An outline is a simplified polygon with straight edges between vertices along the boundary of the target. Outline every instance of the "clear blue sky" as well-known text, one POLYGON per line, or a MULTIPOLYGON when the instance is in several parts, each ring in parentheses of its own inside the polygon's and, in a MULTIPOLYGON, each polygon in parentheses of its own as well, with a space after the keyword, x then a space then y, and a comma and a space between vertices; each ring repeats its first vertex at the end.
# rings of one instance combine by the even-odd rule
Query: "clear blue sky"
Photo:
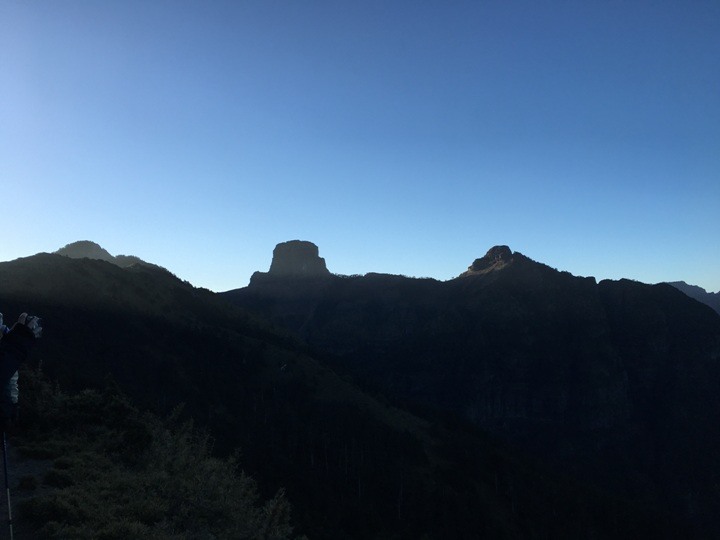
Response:
POLYGON ((192 284, 220 291, 245 286, 254 270, 268 271, 274 245, 293 238, 316 242, 331 271, 344 274, 382 272, 450 279, 496 244, 506 244, 534 259, 577 275, 653 282, 679 280, 720 291, 720 3, 716 1, 366 1, 0 0, 0 208, 4 230, 0 261, 52 250, 79 239, 93 240, 114 254, 132 254, 164 266, 192 284))

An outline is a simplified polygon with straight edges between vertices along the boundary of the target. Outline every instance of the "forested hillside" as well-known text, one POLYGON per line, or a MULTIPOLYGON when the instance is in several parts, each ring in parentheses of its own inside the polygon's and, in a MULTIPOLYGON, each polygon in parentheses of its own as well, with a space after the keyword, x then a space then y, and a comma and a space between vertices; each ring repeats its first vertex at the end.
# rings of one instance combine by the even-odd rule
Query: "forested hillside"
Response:
POLYGON ((294 333, 327 358, 336 369, 353 377, 360 385, 411 411, 447 411, 581 481, 680 518, 698 536, 713 537, 720 529, 717 517, 720 437, 716 419, 720 416, 720 317, 708 307, 689 298, 668 285, 652 286, 626 280, 597 282, 592 278, 580 278, 548 267, 500 245, 475 261, 459 278, 445 282, 388 275, 290 277, 257 272, 248 287, 224 293, 224 297, 294 333))
MULTIPOLYGON (((31 456, 53 459, 52 472, 25 495, 25 523, 57 539, 91 529, 99 511, 78 494, 158 468, 157 475, 150 475, 136 506, 126 488, 113 490, 107 505, 118 528, 108 530, 108 538, 121 538, 120 530, 151 539, 159 530, 192 536, 213 513, 230 512, 230 507, 211 504, 217 493, 183 479, 191 466, 182 461, 190 451, 218 475, 234 476, 223 489, 243 491, 252 477, 259 497, 240 498, 249 515, 261 516, 264 508, 283 508, 283 514, 272 522, 287 536, 306 535, 311 538, 475 538, 678 537, 692 532, 683 516, 665 512, 650 499, 607 488, 570 469, 562 472, 536 453, 494 435, 441 403, 451 394, 428 393, 425 400, 397 390, 397 380, 410 389, 445 372, 461 381, 449 367, 432 366, 431 352, 447 348, 453 324, 436 328, 436 346, 418 357, 422 369, 414 369, 410 354, 390 360, 406 327, 398 327, 396 314, 411 314, 417 331, 429 331, 434 309, 425 295, 424 319, 402 301, 407 291, 430 286, 430 282, 382 276, 331 280, 363 288, 362 297, 374 303, 372 292, 377 284, 393 283, 391 291, 381 295, 387 313, 367 309, 352 322, 335 315, 324 319, 335 328, 326 334, 356 352, 385 351, 364 369, 353 373, 343 351, 301 339, 267 321, 262 313, 230 304, 225 297, 194 287, 163 270, 145 266, 122 268, 107 262, 43 254, 0 264, 0 304, 6 316, 28 310, 43 317, 45 331, 33 354, 31 373, 40 365, 47 384, 59 386, 60 394, 47 393, 46 384, 26 384, 22 391, 23 409, 36 412, 26 415, 17 440, 31 456), (151 482, 174 476, 184 491, 161 489, 151 482), (167 437, 180 441, 179 449, 159 452, 167 437), (68 501, 65 513, 56 510, 60 500, 68 501), (81 479, 84 462, 93 475, 81 479), (190 419, 198 432, 181 428, 190 419), (366 316, 376 326, 362 327, 366 316), (47 487, 64 490, 48 496, 47 487), (353 339, 352 328, 364 334, 353 339)), ((236 537, 272 538, 269 533, 246 532, 236 537)), ((413 349, 420 352, 431 339, 429 334, 413 349)), ((218 531, 217 537, 235 537, 218 531)))

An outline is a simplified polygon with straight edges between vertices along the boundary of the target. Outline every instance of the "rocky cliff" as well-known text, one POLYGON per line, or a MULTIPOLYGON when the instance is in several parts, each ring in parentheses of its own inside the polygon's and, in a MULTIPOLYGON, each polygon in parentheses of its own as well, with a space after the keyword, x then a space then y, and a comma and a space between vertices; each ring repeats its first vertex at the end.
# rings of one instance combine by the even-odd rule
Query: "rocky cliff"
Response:
POLYGON ((465 276, 483 274, 496 270, 500 270, 513 262, 513 253, 507 245, 493 246, 484 256, 475 260, 461 276, 465 276))
POLYGON ((324 259, 319 256, 319 251, 317 246, 311 242, 298 240, 294 240, 279 244, 275 247, 269 273, 274 276, 296 276, 309 277, 329 275, 324 259))

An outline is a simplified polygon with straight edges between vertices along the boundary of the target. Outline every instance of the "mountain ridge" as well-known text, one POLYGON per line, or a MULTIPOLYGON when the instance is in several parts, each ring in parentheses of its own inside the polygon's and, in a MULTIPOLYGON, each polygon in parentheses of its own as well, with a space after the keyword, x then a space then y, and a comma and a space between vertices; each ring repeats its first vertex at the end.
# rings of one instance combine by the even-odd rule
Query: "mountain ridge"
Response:
POLYGON ((690 297, 709 306, 719 314, 720 314, 720 292, 707 292, 704 288, 694 285, 690 285, 683 281, 678 281, 674 282, 668 282, 668 284, 683 292, 690 297))
MULTIPOLYGON (((559 538, 571 538, 590 530, 609 530, 602 517, 609 511, 619 522, 663 535, 650 511, 617 504, 614 497, 597 496, 576 482, 561 479, 499 447, 478 434, 450 428, 437 421, 421 418, 359 389, 352 381, 339 376, 324 362, 312 357, 300 344, 232 306, 216 294, 193 287, 169 274, 144 267, 120 268, 102 261, 43 254, 0 264, 0 303, 8 314, 25 308, 41 314, 46 322, 44 337, 34 354, 42 361, 43 371, 69 392, 101 387, 108 376, 142 406, 165 412, 182 400, 188 413, 212 432, 218 450, 242 446, 244 466, 257 478, 264 498, 285 486, 298 530, 315 538, 366 538, 384 534, 405 538, 454 536, 460 538, 483 532, 486 536, 520 538, 533 529, 559 538), (456 469, 461 458, 466 471, 475 471, 469 478, 456 469), (544 509, 549 503, 556 506, 556 518, 544 509), (523 507, 523 518, 512 510, 523 507)), ((24 391, 22 400, 33 398, 24 391)))
POLYGON ((296 510, 298 531, 319 538, 391 536, 470 537, 586 537, 714 537, 720 528, 713 509, 719 500, 712 483, 720 476, 720 435, 713 421, 720 408, 713 384, 719 380, 720 316, 671 286, 575 277, 499 245, 472 263, 476 271, 445 281, 372 273, 361 276, 265 272, 244 288, 220 294, 198 288, 150 265, 119 266, 105 261, 47 253, 0 264, 0 303, 6 315, 29 309, 46 320, 45 334, 37 352, 46 373, 70 391, 101 387, 108 375, 141 406, 163 412, 182 401, 191 416, 212 432, 220 452, 241 445, 248 470, 257 478, 266 499, 283 486, 296 510))
POLYGON ((66 245, 53 253, 55 254, 71 258, 81 259, 85 258, 105 261, 123 268, 127 268, 136 265, 151 267, 162 270, 167 271, 166 269, 158 265, 147 262, 136 256, 132 255, 120 255, 114 256, 95 242, 88 240, 80 240, 66 245))
MULTIPOLYGON (((270 268, 267 272, 259 271, 254 272, 250 279, 264 280, 269 276, 302 277, 315 278, 340 275, 329 272, 325 259, 319 256, 319 247, 312 242, 305 240, 290 240, 277 244, 273 252, 273 257, 270 268)), ((96 242, 89 240, 79 240, 67 244, 53 253, 73 258, 88 258, 106 261, 124 268, 137 264, 149 266, 168 271, 164 267, 146 261, 134 255, 118 255, 114 256, 96 242)), ((419 278, 446 281, 499 269, 512 263, 514 257, 525 257, 521 252, 513 252, 507 245, 495 245, 489 249, 485 255, 474 260, 468 268, 457 276, 448 280, 438 280, 434 278, 419 278)), ((720 292, 710 292, 700 286, 689 284, 684 281, 667 282, 689 296, 712 307, 717 312, 720 308, 720 292)), ((395 275, 379 272, 368 272, 369 274, 386 275, 395 275)), ((229 292, 237 289, 231 289, 223 292, 229 292)))
MULTIPOLYGON (((69 391, 102 387, 108 376, 142 406, 163 412, 184 401, 187 414, 212 431, 217 452, 242 446, 243 464, 258 481, 263 497, 272 497, 279 487, 285 487, 298 531, 314 538, 421 537, 467 537, 524 538, 531 536, 574 538, 593 534, 603 538, 633 537, 638 530, 655 537, 677 537, 678 524, 642 503, 626 502, 615 493, 600 493, 577 478, 568 478, 498 442, 475 427, 438 410, 421 415, 399 406, 382 394, 364 391, 345 371, 338 372, 330 351, 310 347, 249 311, 229 304, 221 295, 198 289, 170 274, 141 266, 121 268, 103 261, 43 254, 0 264, 0 303, 7 314, 29 309, 46 320, 45 334, 34 355, 43 363, 43 371, 69 391)), ((323 281, 325 288, 359 284, 367 293, 389 282, 394 290, 381 296, 385 303, 401 306, 414 287, 433 293, 442 282, 370 274, 362 278, 334 277, 323 281)), ((473 282, 491 285, 487 278, 458 280, 458 286, 473 288, 473 282)), ((294 278, 276 281, 300 284, 309 281, 294 278)), ((428 309, 438 296, 423 299, 428 309)))
POLYGON ((443 282, 397 276, 369 275, 330 279, 312 286, 295 279, 260 282, 222 294, 230 301, 268 319, 306 341, 311 347, 335 356, 333 366, 405 406, 450 411, 518 447, 525 448, 557 467, 593 478, 607 488, 643 494, 668 511, 678 509, 701 530, 720 530, 710 508, 719 502, 710 480, 696 480, 705 476, 689 469, 702 466, 713 475, 720 473, 720 465, 704 455, 720 448, 720 433, 709 419, 720 414, 720 402, 711 384, 720 379, 720 315, 668 285, 649 285, 629 280, 596 280, 558 271, 502 246, 495 246, 457 278, 443 282), (683 505, 681 494, 689 490, 705 493, 701 511, 683 505), (706 435, 682 437, 689 416, 694 432, 706 435), (672 471, 659 465, 661 461, 672 463, 672 471), (666 497, 655 485, 665 485, 666 497))

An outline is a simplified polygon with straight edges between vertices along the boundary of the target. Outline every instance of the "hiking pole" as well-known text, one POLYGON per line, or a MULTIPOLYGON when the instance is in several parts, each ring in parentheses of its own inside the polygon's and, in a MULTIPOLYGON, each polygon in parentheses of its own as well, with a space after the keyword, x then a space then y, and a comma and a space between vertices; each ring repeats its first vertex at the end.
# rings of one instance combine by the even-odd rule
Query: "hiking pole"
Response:
POLYGON ((3 442, 3 453, 4 475, 5 482, 7 503, 8 511, 8 522, 9 528, 10 540, 13 540, 13 528, 12 515, 9 483, 8 476, 7 453, 7 442, 6 433, 4 429, 2 434, 3 442))

